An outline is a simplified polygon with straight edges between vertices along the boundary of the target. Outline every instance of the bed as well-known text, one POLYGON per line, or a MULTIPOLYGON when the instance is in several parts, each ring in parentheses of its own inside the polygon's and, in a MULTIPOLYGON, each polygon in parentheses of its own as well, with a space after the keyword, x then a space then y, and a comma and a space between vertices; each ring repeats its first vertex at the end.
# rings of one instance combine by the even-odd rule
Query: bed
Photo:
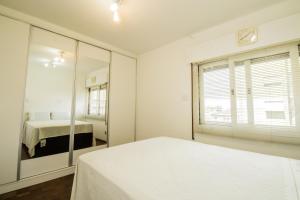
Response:
POLYGON ((164 137, 161 137, 118 146, 85 154, 80 157, 77 164, 73 186, 71 200, 124 200, 298 200, 297 187, 298 182, 296 173, 297 171, 299 175, 300 165, 298 161, 281 157, 272 156, 209 145, 196 142, 164 137))
MULTIPOLYGON (((31 157, 37 157, 59 153, 65 152, 69 150, 69 142, 70 124, 70 120, 46 120, 44 121, 26 121, 25 124, 24 129, 23 144, 27 147, 28 153, 31 157)), ((88 122, 80 121, 75 121, 75 130, 74 149, 78 149, 88 147, 93 145, 93 124, 88 122)))

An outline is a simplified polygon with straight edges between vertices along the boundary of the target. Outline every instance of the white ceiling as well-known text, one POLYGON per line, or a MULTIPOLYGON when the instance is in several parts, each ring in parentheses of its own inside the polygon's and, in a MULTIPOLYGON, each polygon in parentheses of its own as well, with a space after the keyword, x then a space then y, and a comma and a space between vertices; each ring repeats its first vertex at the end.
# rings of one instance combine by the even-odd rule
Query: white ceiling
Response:
POLYGON ((0 0, 0 4, 43 19, 48 21, 94 38, 99 40, 139 54, 145 52, 193 33, 241 16, 255 11, 279 2, 283 0, 123 0, 120 11, 121 21, 118 25, 112 21, 112 15, 109 9, 111 0, 0 0))

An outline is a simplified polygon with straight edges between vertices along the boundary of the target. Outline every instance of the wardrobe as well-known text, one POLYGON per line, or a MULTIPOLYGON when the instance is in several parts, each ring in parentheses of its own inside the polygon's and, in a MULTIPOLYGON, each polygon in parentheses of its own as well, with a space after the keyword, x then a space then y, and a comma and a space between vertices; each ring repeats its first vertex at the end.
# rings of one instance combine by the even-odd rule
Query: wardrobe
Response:
POLYGON ((79 156, 87 152, 135 141, 136 70, 136 59, 118 52, 90 43, 39 27, 4 16, 0 16, 0 91, 1 95, 0 102, 0 187, 6 184, 74 166, 79 156))

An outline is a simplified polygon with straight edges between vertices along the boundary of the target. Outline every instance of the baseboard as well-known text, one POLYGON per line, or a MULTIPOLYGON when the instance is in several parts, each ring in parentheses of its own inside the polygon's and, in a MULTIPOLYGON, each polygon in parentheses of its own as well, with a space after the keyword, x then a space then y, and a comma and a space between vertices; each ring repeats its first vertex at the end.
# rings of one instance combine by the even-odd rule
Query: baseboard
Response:
POLYGON ((2 194, 20 189, 31 186, 37 184, 45 182, 51 180, 61 177, 71 174, 73 174, 75 170, 75 168, 73 165, 72 167, 68 167, 63 169, 58 170, 42 174, 23 179, 12 183, 5 184, 0 186, 0 194, 2 194))

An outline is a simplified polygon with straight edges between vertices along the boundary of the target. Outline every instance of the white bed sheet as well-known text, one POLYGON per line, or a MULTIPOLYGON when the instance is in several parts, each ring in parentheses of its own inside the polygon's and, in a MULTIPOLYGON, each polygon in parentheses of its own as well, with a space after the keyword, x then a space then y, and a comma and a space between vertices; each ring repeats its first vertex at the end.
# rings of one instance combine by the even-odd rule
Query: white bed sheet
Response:
POLYGON ((189 141, 171 138, 161 137, 110 148, 89 153, 81 156, 78 162, 72 192, 71 200, 297 200, 296 180, 291 165, 297 161, 284 158, 231 149, 189 141))
MULTIPOLYGON (((52 136, 57 136, 68 135, 69 133, 70 124, 70 120, 47 120, 45 121, 29 121, 25 122, 24 132, 23 139, 23 144, 25 144, 28 149, 28 152, 31 157, 35 155, 35 146, 39 143, 41 139, 40 135, 40 131, 45 129, 52 130, 51 132, 56 132, 57 134, 52 136)), ((89 122, 79 121, 75 121, 75 126, 80 126, 84 128, 82 129, 86 132, 93 132, 93 124, 89 122)), ((51 137, 51 133, 47 137, 47 133, 48 132, 44 133, 42 139, 46 138, 51 137)), ((74 129, 76 130, 77 127, 74 129)))

